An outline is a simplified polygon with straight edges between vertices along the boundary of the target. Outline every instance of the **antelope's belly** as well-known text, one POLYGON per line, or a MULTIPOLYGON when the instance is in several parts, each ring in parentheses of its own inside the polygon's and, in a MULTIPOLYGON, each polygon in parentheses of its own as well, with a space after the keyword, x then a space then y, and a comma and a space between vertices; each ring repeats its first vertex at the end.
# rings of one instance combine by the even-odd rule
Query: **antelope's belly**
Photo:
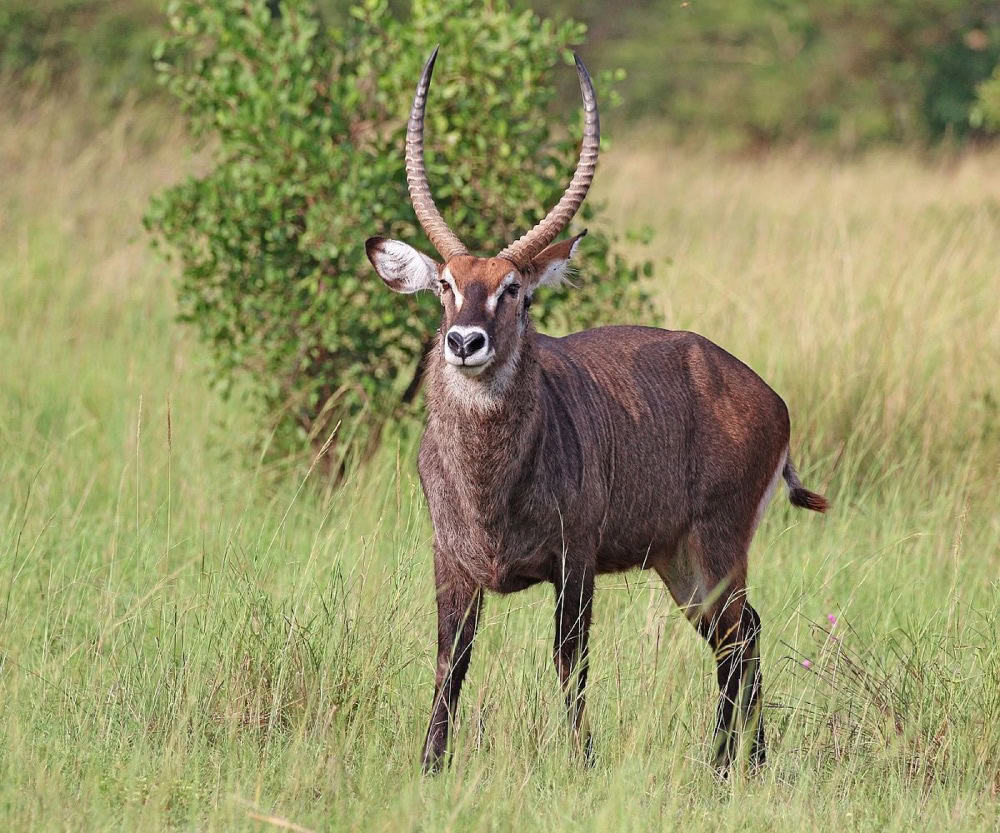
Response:
POLYGON ((477 585, 493 592, 505 594, 519 591, 543 581, 550 581, 553 569, 551 556, 544 547, 533 542, 517 541, 491 540, 485 536, 470 536, 466 537, 456 536, 448 545, 449 556, 477 585))

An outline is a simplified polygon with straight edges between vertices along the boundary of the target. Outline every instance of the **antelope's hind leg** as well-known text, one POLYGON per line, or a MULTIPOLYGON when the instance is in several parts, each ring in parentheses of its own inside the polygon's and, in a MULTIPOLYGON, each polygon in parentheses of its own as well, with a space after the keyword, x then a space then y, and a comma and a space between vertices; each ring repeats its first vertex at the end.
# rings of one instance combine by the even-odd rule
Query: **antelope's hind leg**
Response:
POLYGON ((749 759, 752 768, 756 769, 764 765, 766 755, 761 698, 762 688, 759 647, 761 628, 759 614, 745 599, 745 588, 722 594, 725 601, 721 609, 709 619, 703 618, 698 624, 698 630, 712 647, 715 656, 720 694, 714 740, 714 764, 720 772, 725 773, 736 756, 740 736, 752 731, 749 741, 749 759))
POLYGON ((722 535, 711 528, 707 530, 693 530, 686 541, 671 558, 658 560, 654 565, 677 603, 713 650, 720 692, 713 743, 713 764, 724 775, 736 756, 741 734, 750 730, 749 757, 752 768, 763 766, 766 757, 764 726, 761 701, 762 685, 759 650, 761 627, 759 615, 746 599, 746 547, 738 544, 739 538, 722 535))

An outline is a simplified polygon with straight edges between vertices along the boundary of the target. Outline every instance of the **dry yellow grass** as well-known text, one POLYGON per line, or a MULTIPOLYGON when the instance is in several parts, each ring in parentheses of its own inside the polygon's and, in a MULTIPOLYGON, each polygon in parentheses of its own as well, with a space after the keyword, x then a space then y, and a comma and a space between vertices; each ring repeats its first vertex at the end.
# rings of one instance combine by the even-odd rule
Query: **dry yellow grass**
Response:
POLYGON ((761 372, 790 402, 797 437, 814 449, 853 442, 852 450, 892 470, 904 460, 921 464, 923 477, 968 465, 984 493, 996 484, 1000 452, 1000 152, 973 154, 931 163, 908 151, 882 151, 851 162, 798 154, 778 154, 760 159, 725 158, 625 142, 615 146, 601 173, 599 194, 608 199, 612 215, 624 226, 651 226, 657 231, 650 253, 663 262, 657 287, 668 326, 697 330, 721 343, 761 372))

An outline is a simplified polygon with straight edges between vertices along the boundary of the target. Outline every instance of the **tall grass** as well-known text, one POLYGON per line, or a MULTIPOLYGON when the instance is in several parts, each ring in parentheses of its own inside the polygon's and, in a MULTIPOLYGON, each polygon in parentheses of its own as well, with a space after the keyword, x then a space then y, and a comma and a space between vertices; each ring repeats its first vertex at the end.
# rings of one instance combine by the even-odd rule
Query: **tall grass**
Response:
POLYGON ((0 698, 0 821, 6 829, 608 830, 995 829, 1000 780, 1000 614, 996 609, 1000 519, 995 507, 1000 456, 1000 155, 984 154, 932 165, 906 153, 848 162, 784 154, 753 161, 623 143, 603 162, 599 187, 622 225, 653 224, 655 254, 664 261, 656 286, 669 326, 696 329, 749 362, 789 401, 797 461, 809 486, 828 492, 835 507, 825 519, 794 511, 780 498, 768 513, 753 547, 750 591, 764 619, 764 659, 770 763, 761 776, 718 782, 706 764, 715 693, 709 653, 654 578, 634 573, 599 582, 588 710, 596 738, 596 765, 587 770, 571 755, 550 655, 552 599, 545 587, 489 601, 464 698, 453 768, 437 779, 421 778, 416 765, 431 696, 434 620, 428 525, 413 467, 413 432, 404 432, 339 492, 302 468, 265 463, 246 443, 252 416, 207 388, 199 348, 171 321, 170 267, 149 254, 137 222, 149 191, 199 165, 166 115, 126 113, 85 148, 75 142, 71 114, 55 106, 27 121, 0 125, 0 698))

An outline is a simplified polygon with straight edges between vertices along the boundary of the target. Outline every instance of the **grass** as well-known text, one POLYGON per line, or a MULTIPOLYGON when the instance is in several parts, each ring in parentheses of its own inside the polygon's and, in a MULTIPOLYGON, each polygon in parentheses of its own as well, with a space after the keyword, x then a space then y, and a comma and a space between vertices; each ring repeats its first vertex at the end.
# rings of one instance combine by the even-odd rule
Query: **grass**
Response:
POLYGON ((1000 155, 985 153, 934 164, 900 152, 845 162, 788 153, 750 161, 622 142, 601 166, 600 193, 622 225, 655 226, 656 290, 669 326, 696 329, 748 361, 787 399, 793 416, 793 442, 803 479, 835 502, 827 518, 801 513, 776 499, 757 536, 751 562, 751 594, 762 617, 770 765, 759 777, 717 782, 706 764, 715 693, 711 657, 655 579, 636 573, 599 582, 588 711, 596 737, 597 765, 586 770, 570 755, 550 653, 552 599, 545 587, 489 601, 463 701, 454 766, 438 779, 421 778, 416 764, 432 694, 434 615, 427 520, 414 470, 412 437, 405 432, 339 492, 297 466, 262 462, 247 446, 252 415, 208 389, 199 347, 172 320, 171 269, 150 254, 137 222, 149 192, 199 164, 165 114, 126 113, 83 148, 74 141, 72 113, 48 105, 0 129, 0 548, 0 824, 9 830, 607 830, 995 830, 1000 824, 1000 613, 997 608, 1000 526, 996 502, 1000 456, 1000 155))

